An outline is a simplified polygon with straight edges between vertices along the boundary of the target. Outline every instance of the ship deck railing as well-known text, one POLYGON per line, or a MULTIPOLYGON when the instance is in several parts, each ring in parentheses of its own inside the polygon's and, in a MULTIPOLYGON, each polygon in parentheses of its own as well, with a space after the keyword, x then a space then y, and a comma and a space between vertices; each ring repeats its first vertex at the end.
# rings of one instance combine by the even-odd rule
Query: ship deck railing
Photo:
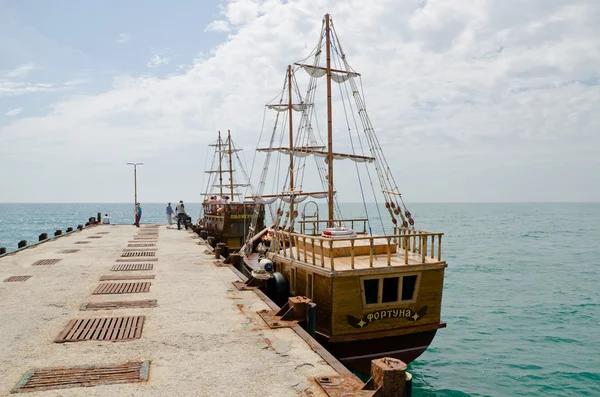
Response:
POLYGON ((300 260, 308 264, 334 270, 364 269, 373 267, 430 264, 436 264, 443 263, 441 256, 441 242, 443 233, 403 228, 396 228, 396 233, 389 235, 381 235, 331 238, 309 235, 281 230, 274 231, 273 240, 271 244, 275 244, 275 252, 285 257, 300 260))
POLYGON ((225 203, 210 203, 206 202, 202 204, 204 208, 204 213, 207 215, 217 216, 221 216, 225 213, 230 214, 247 214, 251 215, 254 210, 254 203, 239 203, 235 202, 225 203), (222 212, 217 210, 222 207, 222 212))

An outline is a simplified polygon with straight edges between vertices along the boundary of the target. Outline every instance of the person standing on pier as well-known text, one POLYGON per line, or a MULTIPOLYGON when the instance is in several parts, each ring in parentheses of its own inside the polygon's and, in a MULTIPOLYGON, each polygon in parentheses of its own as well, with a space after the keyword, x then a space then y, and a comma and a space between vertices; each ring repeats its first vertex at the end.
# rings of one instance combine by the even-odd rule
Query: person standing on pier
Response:
POLYGON ((182 200, 181 199, 179 203, 176 207, 175 211, 177 215, 177 226, 179 231, 181 228, 181 224, 183 221, 185 229, 187 230, 188 226, 187 225, 187 214, 186 214, 184 205, 182 200))
POLYGON ((139 223, 142 215, 142 209, 140 203, 136 203, 135 214, 135 225, 136 227, 140 227, 139 223))
POLYGON ((172 225, 173 223, 172 216, 174 213, 174 212, 171 206, 171 203, 169 202, 167 207, 166 208, 166 213, 168 221, 168 225, 172 225))

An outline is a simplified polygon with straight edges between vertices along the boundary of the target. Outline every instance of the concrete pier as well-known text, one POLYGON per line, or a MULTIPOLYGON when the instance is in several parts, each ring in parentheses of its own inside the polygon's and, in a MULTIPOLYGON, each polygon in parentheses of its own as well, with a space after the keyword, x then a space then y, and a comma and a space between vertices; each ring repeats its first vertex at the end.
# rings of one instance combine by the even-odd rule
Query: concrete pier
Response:
MULTIPOLYGON (((256 312, 270 307, 253 291, 239 291, 231 283, 240 279, 231 269, 214 265, 214 254, 204 254, 205 248, 192 233, 164 227, 137 227, 127 225, 103 225, 86 228, 0 258, 0 396, 26 390, 29 384, 33 395, 54 396, 270 396, 325 395, 313 378, 348 376, 337 364, 290 328, 270 329, 256 312), (140 378, 134 383, 115 383, 111 380, 97 384, 79 383, 87 387, 52 388, 75 382, 91 367, 121 365, 130 362, 141 362, 140 378), (102 327, 115 317, 125 317, 112 335, 103 334, 102 327), (128 286, 109 287, 108 283, 135 283, 129 293, 115 293, 128 286), (43 370, 76 366, 58 377, 43 370), (104 310, 88 310, 108 301, 116 308, 104 310), (134 264, 147 270, 123 271, 115 269, 134 264), (146 301, 141 307, 124 307, 133 301, 146 301), (34 392, 34 379, 46 390, 34 392)), ((112 370, 95 368, 105 376, 112 370)))

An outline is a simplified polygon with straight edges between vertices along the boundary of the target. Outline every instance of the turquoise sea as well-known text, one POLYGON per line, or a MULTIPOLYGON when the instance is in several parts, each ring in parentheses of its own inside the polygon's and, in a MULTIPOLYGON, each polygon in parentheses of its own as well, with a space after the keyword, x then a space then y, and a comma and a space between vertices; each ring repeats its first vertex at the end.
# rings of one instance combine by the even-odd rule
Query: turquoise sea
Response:
MULTIPOLYGON (((409 367, 414 379, 413 395, 422 397, 457 396, 600 396, 600 322, 596 317, 600 312, 600 203, 520 204, 414 204, 409 206, 419 228, 443 232, 442 252, 449 265, 446 274, 442 316, 448 327, 439 331, 428 351, 409 367)), ((98 212, 108 213, 114 223, 133 223, 133 208, 132 204, 0 204, 0 245, 14 251, 19 240, 37 241, 38 234, 77 225, 98 212)), ((144 204, 142 222, 166 222, 163 204, 144 204)), ((359 217, 365 215, 362 204, 342 204, 342 209, 348 216, 359 217)), ((186 205, 189 214, 196 220, 200 206, 192 203, 186 205)), ((380 232, 381 226, 376 219, 372 224, 373 232, 380 232)), ((368 206, 369 215, 376 215, 375 207, 368 206)))

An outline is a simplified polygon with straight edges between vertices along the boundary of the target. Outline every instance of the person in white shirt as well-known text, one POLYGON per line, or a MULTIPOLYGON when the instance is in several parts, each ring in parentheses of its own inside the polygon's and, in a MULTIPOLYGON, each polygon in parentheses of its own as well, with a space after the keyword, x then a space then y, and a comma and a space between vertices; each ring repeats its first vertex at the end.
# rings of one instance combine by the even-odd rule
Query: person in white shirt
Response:
POLYGON ((109 214, 105 214, 103 218, 102 219, 102 223, 105 224, 110 224, 110 219, 108 215, 109 214))
POLYGON ((181 199, 178 205, 177 205, 175 209, 175 213, 177 214, 177 227, 179 231, 181 228, 182 221, 186 230, 188 229, 187 220, 187 214, 186 214, 184 205, 182 200, 181 199))

